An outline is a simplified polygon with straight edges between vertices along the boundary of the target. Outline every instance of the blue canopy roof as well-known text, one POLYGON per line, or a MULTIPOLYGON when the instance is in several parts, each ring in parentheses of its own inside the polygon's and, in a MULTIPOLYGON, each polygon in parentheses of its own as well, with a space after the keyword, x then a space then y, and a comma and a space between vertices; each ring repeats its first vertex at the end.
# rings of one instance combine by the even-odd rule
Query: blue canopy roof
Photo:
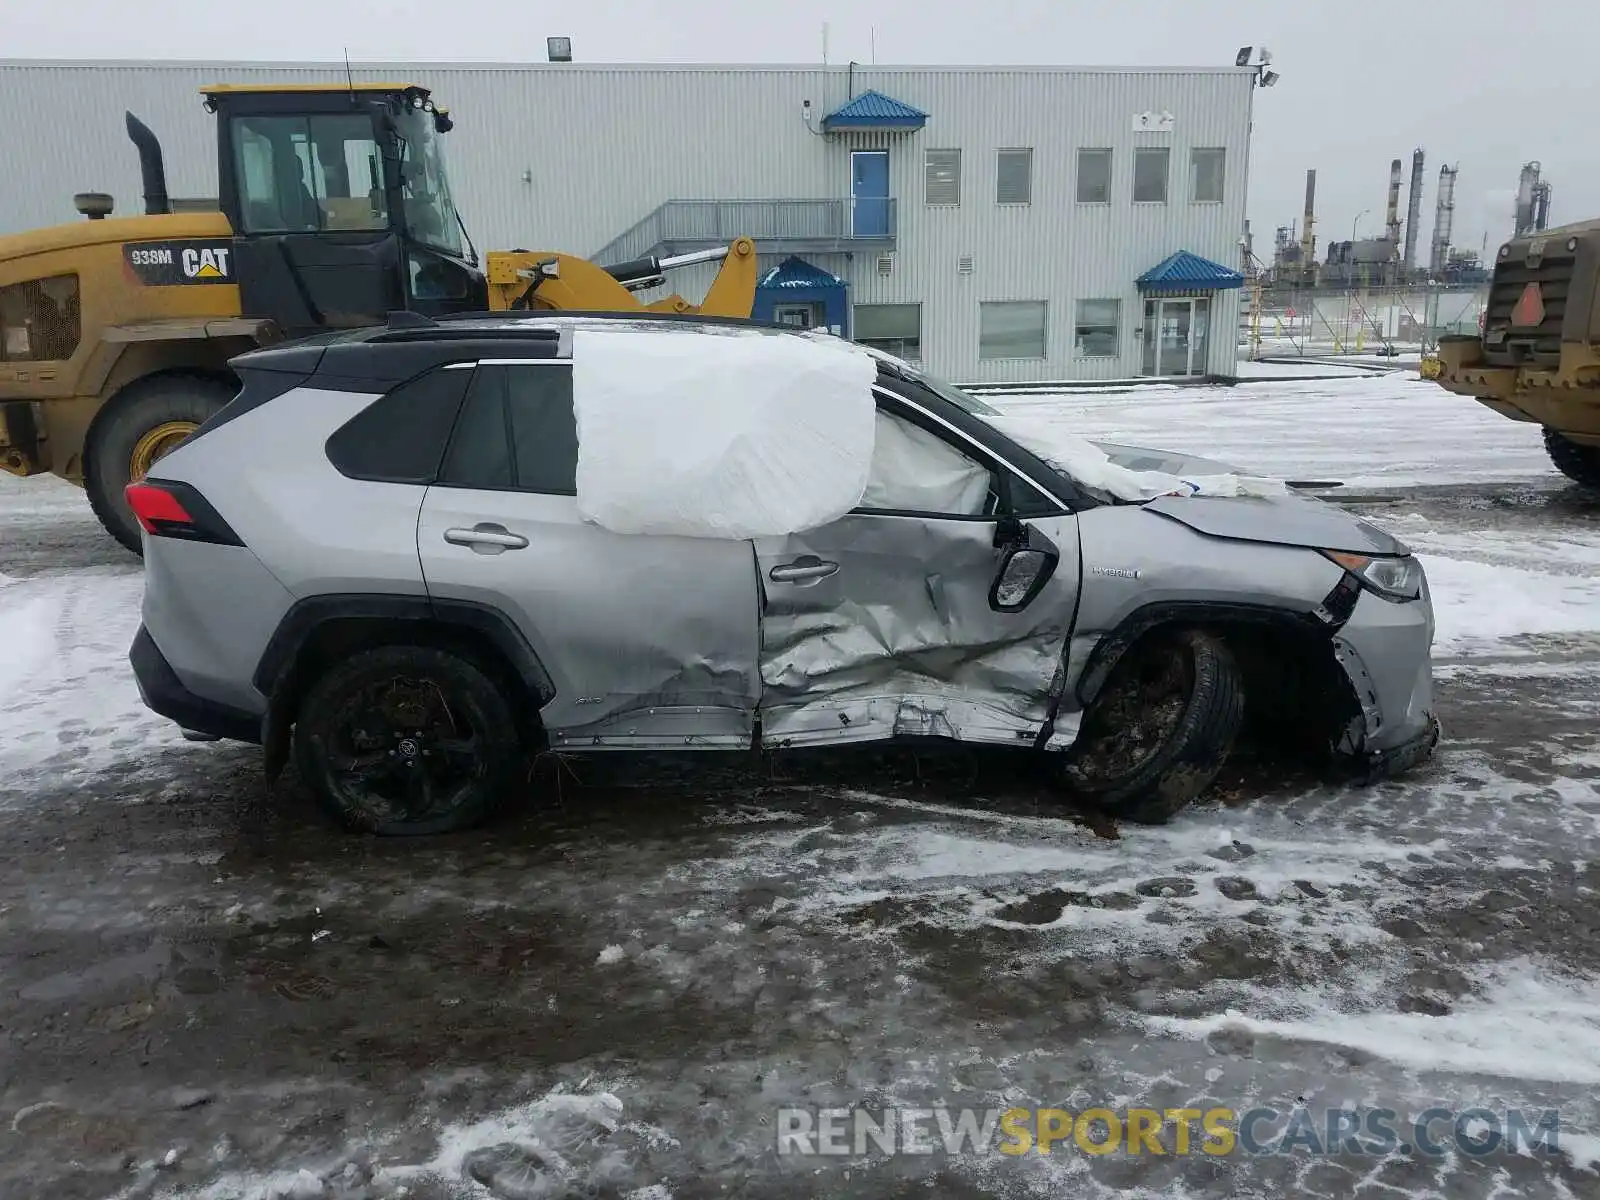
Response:
POLYGON ((867 90, 823 118, 822 126, 825 131, 852 130, 918 130, 925 125, 929 114, 874 90, 867 90))
POLYGON ((1187 251, 1178 251, 1139 277, 1136 282, 1140 292, 1179 292, 1234 289, 1242 286, 1244 276, 1240 272, 1218 264, 1187 251))
POLYGON ((791 256, 767 272, 759 281, 757 286, 763 288, 802 289, 823 288, 839 288, 846 285, 839 277, 796 256, 791 256))

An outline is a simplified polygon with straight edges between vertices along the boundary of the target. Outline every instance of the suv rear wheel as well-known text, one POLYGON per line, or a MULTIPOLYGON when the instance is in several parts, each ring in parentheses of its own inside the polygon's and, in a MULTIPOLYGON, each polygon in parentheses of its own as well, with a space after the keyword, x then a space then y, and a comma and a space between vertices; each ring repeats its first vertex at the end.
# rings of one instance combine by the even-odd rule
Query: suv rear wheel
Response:
POLYGON ((1079 738, 1068 753, 1064 772, 1067 785, 1076 794, 1117 816, 1144 823, 1163 823, 1209 787, 1223 766, 1244 719, 1244 696, 1239 667, 1221 639, 1198 629, 1148 636, 1125 653, 1086 715, 1079 738))
POLYGON ((301 775, 332 814, 350 829, 388 836, 428 835, 464 829, 485 819, 504 801, 514 784, 522 756, 513 708, 489 675, 470 659, 432 647, 393 645, 361 652, 335 665, 312 685, 300 708, 294 731, 294 754, 301 775))

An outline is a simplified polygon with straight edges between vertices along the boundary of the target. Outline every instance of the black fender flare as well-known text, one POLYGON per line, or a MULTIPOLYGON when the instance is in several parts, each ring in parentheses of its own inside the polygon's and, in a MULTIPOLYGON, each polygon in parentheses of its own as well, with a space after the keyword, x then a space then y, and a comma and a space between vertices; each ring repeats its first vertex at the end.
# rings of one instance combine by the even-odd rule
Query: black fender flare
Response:
POLYGON ((503 612, 489 605, 464 600, 438 599, 423 595, 338 593, 300 599, 286 612, 263 651, 251 680, 268 701, 261 732, 267 777, 274 780, 288 759, 288 736, 301 683, 296 677, 303 650, 319 629, 334 621, 415 622, 437 629, 467 631, 486 640, 542 706, 555 694, 553 681, 524 634, 503 612))
POLYGON ((1219 623, 1272 625, 1304 636, 1309 635, 1330 640, 1338 627, 1318 618, 1315 612, 1304 612, 1267 605, 1204 601, 1171 601, 1150 603, 1134 609, 1097 642, 1076 682, 1074 691, 1081 705, 1086 709, 1097 696, 1123 655, 1145 634, 1161 626, 1205 626, 1219 623))

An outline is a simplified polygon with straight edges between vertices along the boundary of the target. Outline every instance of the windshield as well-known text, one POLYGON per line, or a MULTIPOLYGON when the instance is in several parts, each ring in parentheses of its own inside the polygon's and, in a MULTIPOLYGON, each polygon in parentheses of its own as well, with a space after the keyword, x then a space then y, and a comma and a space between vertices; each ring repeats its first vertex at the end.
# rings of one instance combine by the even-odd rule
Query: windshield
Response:
POLYGON ((952 384, 922 372, 905 361, 869 346, 860 346, 876 359, 892 365, 895 372, 924 386, 970 415, 982 418, 999 415, 999 411, 952 384))
POLYGON ((444 163, 441 135, 435 130, 433 114, 418 108, 408 108, 397 117, 395 125, 401 165, 403 213, 407 230, 418 241, 458 257, 463 254, 462 229, 454 207, 444 163))

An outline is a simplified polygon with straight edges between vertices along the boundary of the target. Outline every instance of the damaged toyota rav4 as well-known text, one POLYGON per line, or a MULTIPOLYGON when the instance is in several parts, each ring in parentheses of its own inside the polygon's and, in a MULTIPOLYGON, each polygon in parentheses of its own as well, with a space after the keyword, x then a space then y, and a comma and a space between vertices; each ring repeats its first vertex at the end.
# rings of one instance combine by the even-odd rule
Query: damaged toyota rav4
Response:
POLYGON ((1005 414, 898 361, 829 337, 733 322, 524 314, 431 320, 400 313, 389 325, 255 351, 234 361, 244 386, 236 399, 127 492, 144 532, 146 592, 131 659, 145 703, 194 735, 262 743, 269 779, 293 759, 304 782, 345 825, 381 834, 426 834, 468 826, 518 794, 538 751, 752 750, 922 737, 1002 745, 1035 755, 1063 790, 1133 820, 1163 821, 1210 786, 1248 720, 1369 779, 1425 760, 1438 738, 1431 691, 1432 609, 1422 568, 1399 541, 1337 509, 1214 463, 1082 441, 1029 417, 1005 414))

